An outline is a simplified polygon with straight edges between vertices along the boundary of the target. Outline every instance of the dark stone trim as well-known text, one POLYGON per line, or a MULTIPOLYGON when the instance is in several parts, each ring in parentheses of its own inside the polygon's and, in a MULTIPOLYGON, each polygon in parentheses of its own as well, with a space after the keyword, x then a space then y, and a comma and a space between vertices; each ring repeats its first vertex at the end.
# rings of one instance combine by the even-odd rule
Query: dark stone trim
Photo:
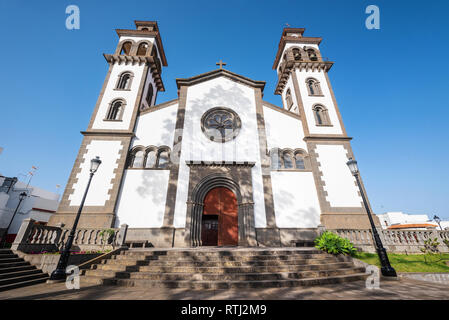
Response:
MULTIPOLYGON (((178 98, 174 99, 160 104, 158 105, 152 106, 143 110, 141 110, 140 115, 141 116, 145 114, 149 113, 163 109, 167 107, 173 106, 174 104, 178 102, 178 98)), ((156 92, 158 92, 157 90, 156 92)))
POLYGON ((251 87, 256 88, 260 88, 262 92, 265 86, 265 81, 258 81, 250 79, 235 73, 229 71, 224 69, 218 69, 205 73, 189 78, 180 79, 176 79, 178 90, 183 86, 190 86, 222 76, 225 76, 231 79, 251 87))
POLYGON ((93 135, 100 136, 127 136, 134 137, 136 133, 125 130, 120 130, 112 131, 108 129, 94 129, 96 130, 81 131, 81 134, 85 136, 95 136, 93 135))
POLYGON ((275 215, 272 185, 270 167, 271 169, 271 160, 269 156, 269 151, 267 145, 267 141, 265 123, 263 109, 262 93, 260 89, 254 89, 256 108, 257 124, 259 136, 259 146, 261 162, 261 166, 262 178, 264 194, 264 202, 266 218, 266 222, 267 228, 276 228, 276 224, 275 215))
POLYGON ((301 120, 301 116, 295 113, 288 111, 285 109, 277 106, 265 101, 262 101, 264 107, 267 107, 273 110, 277 111, 281 113, 299 120, 301 120))
POLYGON ((342 118, 333 90, 330 82, 329 77, 327 72, 325 72, 325 76, 328 87, 331 94, 332 99, 337 116, 339 120, 340 125, 343 135, 347 135, 346 129, 345 129, 342 118))
POLYGON ((306 136, 302 139, 306 142, 311 141, 309 142, 316 141, 331 141, 329 140, 336 141, 348 141, 352 140, 352 137, 344 136, 346 135, 334 134, 336 135, 330 134, 313 134, 306 136))
POLYGON ((297 100, 298 108, 302 122, 304 133, 305 136, 309 135, 309 129, 307 119, 305 112, 299 87, 299 85, 295 70, 291 71, 293 86, 295 91, 295 95, 297 100))
POLYGON ((187 92, 187 87, 182 87, 179 93, 178 104, 177 118, 175 126, 175 134, 172 151, 173 149, 172 155, 177 158, 177 161, 173 161, 173 158, 171 159, 173 164, 170 169, 169 181, 168 186, 166 200, 166 206, 164 214, 163 223, 163 227, 173 227, 176 199, 178 178, 179 174, 179 170, 182 144, 182 135, 178 137, 176 136, 176 132, 184 128, 184 124, 186 104, 187 92))
POLYGON ((249 167, 253 167, 255 164, 255 162, 241 161, 204 161, 186 160, 186 162, 187 166, 191 167, 198 166, 203 166, 226 167, 230 166, 234 167, 238 166, 249 167))
POLYGON ((80 220, 80 227, 103 227, 107 225, 112 228, 115 220, 115 208, 117 203, 117 199, 122 180, 126 162, 127 154, 132 138, 131 136, 91 135, 85 135, 77 156, 64 192, 60 202, 56 213, 50 218, 49 225, 54 225, 59 222, 63 222, 67 224, 65 219, 72 221, 79 207, 78 205, 74 206, 70 205, 69 196, 74 193, 73 185, 78 181, 77 175, 81 172, 81 164, 85 161, 84 156, 87 152, 87 146, 93 141, 101 140, 102 141, 121 141, 122 147, 116 161, 117 165, 113 172, 114 176, 109 183, 113 186, 107 191, 110 196, 103 206, 84 206, 83 211, 84 218, 80 220), (93 217, 89 218, 93 213, 96 218, 93 217))
POLYGON ((96 103, 95 106, 93 113, 88 126, 88 130, 91 129, 96 119, 100 104, 103 99, 106 88, 108 83, 109 83, 110 77, 112 71, 113 65, 111 64, 110 63, 107 74, 104 81, 103 85, 96 103))

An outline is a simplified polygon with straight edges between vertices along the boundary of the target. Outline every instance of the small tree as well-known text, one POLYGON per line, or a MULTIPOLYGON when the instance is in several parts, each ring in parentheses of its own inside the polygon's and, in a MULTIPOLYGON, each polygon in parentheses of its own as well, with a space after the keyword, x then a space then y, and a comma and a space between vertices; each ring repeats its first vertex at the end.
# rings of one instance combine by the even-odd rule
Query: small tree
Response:
POLYGON ((438 248, 440 244, 437 238, 431 239, 433 238, 429 238, 429 239, 424 241, 424 247, 419 249, 424 255, 424 260, 426 264, 435 263, 440 261, 443 260, 441 253, 438 248))
POLYGON ((99 234, 101 238, 102 246, 102 251, 104 251, 104 246, 105 248, 106 243, 108 243, 110 238, 114 235, 115 231, 112 229, 103 229, 99 234))

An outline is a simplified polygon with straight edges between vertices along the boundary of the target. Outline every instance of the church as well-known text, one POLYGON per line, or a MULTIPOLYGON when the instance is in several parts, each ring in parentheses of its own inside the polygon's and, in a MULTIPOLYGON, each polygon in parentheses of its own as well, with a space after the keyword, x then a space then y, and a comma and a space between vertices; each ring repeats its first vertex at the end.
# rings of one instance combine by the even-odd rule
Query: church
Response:
POLYGON ((82 132, 83 140, 57 212, 51 218, 49 225, 63 224, 71 226, 82 199, 89 177, 90 160, 98 156, 102 162, 92 181, 78 227, 115 228, 127 223, 129 241, 146 241, 153 247, 243 246, 291 246, 292 240, 313 239, 319 227, 329 229, 369 229, 369 224, 356 181, 345 163, 354 157, 328 75, 334 62, 323 60, 319 47, 322 38, 304 36, 304 28, 284 28, 272 66, 278 75, 274 93, 282 98, 282 107, 263 100, 265 82, 252 79, 225 69, 220 59, 217 69, 185 79, 176 79, 178 98, 158 105, 156 101, 158 92, 165 91, 161 75, 167 62, 158 25, 153 21, 135 21, 136 29, 117 29, 118 43, 113 54, 103 54, 109 68, 87 129, 82 132))

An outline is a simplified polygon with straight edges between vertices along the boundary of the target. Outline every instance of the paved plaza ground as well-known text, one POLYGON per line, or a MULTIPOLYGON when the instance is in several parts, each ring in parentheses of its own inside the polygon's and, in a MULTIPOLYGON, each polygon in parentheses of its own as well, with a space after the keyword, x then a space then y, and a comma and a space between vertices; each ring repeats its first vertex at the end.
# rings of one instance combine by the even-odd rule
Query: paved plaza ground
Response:
POLYGON ((0 292, 0 300, 13 299, 28 299, 37 300, 41 299, 60 300, 183 300, 187 299, 202 300, 301 300, 305 299, 320 300, 371 300, 375 299, 392 300, 400 299, 405 300, 415 299, 436 300, 449 300, 449 286, 442 284, 406 279, 402 279, 395 281, 381 281, 379 289, 366 289, 365 281, 309 287, 248 289, 244 290, 236 289, 206 290, 125 287, 107 286, 96 286, 82 287, 78 290, 67 290, 64 283, 48 284, 42 284, 0 292))

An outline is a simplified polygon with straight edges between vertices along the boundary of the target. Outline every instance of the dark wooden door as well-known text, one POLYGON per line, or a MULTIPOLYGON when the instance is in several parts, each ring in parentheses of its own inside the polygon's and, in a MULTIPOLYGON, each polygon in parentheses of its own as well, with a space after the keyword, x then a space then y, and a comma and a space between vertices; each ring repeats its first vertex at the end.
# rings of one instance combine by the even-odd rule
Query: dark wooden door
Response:
MULTIPOLYGON (((209 191, 204 200, 203 221, 207 221, 209 216, 214 215, 218 217, 218 240, 217 242, 218 246, 238 246, 238 209, 236 196, 233 192, 226 188, 222 187, 218 187, 209 191)), ((202 237, 203 245, 204 241, 202 237)))
POLYGON ((218 215, 204 215, 202 219, 202 226, 201 233, 202 245, 205 246, 217 246, 218 244, 218 215))

